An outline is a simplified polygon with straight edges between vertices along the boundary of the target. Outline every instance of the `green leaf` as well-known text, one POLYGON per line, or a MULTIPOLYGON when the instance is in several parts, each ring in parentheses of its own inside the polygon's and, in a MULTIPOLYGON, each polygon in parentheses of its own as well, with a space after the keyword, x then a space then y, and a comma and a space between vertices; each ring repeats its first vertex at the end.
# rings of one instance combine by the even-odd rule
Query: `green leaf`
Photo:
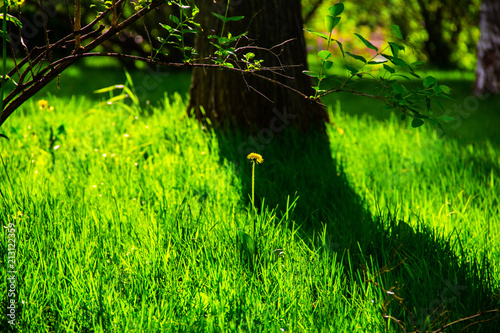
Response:
POLYGON ((331 56, 332 56, 331 52, 330 52, 326 50, 323 50, 319 51, 318 55, 321 59, 326 60, 331 56))
POLYGON ((370 61, 366 64, 373 65, 377 65, 387 63, 387 60, 383 60, 385 61, 370 61))
POLYGON ((326 34, 322 33, 309 29, 304 29, 309 33, 311 33, 322 38, 326 40, 328 39, 328 36, 326 34))
POLYGON ((345 58, 345 54, 343 48, 342 43, 336 40, 335 41, 338 45, 341 51, 344 58, 345 58))
POLYGON ((238 21, 244 19, 245 16, 234 16, 232 17, 228 17, 227 16, 226 21, 238 21))
POLYGON ((445 85, 439 85, 440 88, 442 92, 446 94, 450 94, 451 92, 451 88, 445 85))
POLYGON ((393 57, 391 60, 392 63, 398 66, 404 67, 408 65, 402 60, 403 59, 393 57))
POLYGON ((359 70, 351 66, 346 64, 345 67, 348 71, 349 70, 353 75, 356 74, 358 71, 359 70))
POLYGON ((255 56, 255 54, 251 52, 249 52, 245 54, 244 57, 247 61, 248 61, 254 58, 255 56))
POLYGON ((392 74, 396 73, 395 72, 395 70, 391 67, 385 64, 384 63, 383 68, 392 74))
POLYGON ((423 120, 418 118, 414 118, 411 125, 414 129, 415 128, 422 126, 424 123, 424 121, 423 120))
POLYGON ((429 119, 430 117, 419 113, 414 110, 411 111, 414 111, 414 118, 421 119, 429 119))
POLYGON ((405 51, 405 47, 404 44, 396 42, 388 42, 393 44, 395 45, 400 49, 398 50, 405 51))
POLYGON ((328 32, 331 32, 339 22, 341 18, 337 16, 338 17, 330 16, 332 15, 327 15, 325 18, 326 28, 328 32))
POLYGON ((415 67, 426 65, 426 62, 422 61, 417 61, 415 62, 414 62, 410 65, 415 66, 417 66, 415 67))
POLYGON ((362 63, 367 63, 367 60, 363 57, 362 56, 353 54, 349 52, 346 52, 344 53, 355 59, 364 62, 362 63))
POLYGON ((190 29, 181 29, 180 32, 183 33, 187 33, 198 34, 198 31, 197 31, 193 29, 189 28, 190 29))
POLYGON ((440 85, 434 85, 433 88, 434 92, 439 95, 442 91, 442 89, 438 86, 440 85))
POLYGON ((410 72, 410 75, 414 76, 415 78, 419 78, 420 80, 420 76, 414 72, 410 72))
POLYGON ((447 115, 442 115, 437 117, 436 118, 436 119, 441 120, 446 122, 450 122, 455 121, 455 118, 447 115))
POLYGON ((394 36, 399 39, 403 40, 404 39, 401 31, 399 26, 397 25, 391 25, 391 29, 394 36))
POLYGON ((238 21, 243 19, 245 17, 243 16, 225 17, 225 16, 218 14, 214 12, 212 12, 212 16, 213 15, 224 22, 224 23, 230 21, 238 21))
POLYGON ((334 21, 335 17, 330 15, 326 15, 325 20, 326 29, 329 33, 330 32, 333 30, 334 25, 334 21))
POLYGON ((226 22, 226 20, 225 16, 219 14, 214 12, 212 12, 212 16, 213 15, 217 18, 223 21, 224 22, 226 22))
POLYGON ((356 33, 355 34, 365 45, 367 47, 376 51, 378 51, 378 48, 372 44, 372 43, 367 40, 362 36, 356 33))
POLYGON ((173 15, 171 15, 169 16, 170 20, 171 20, 175 23, 178 24, 180 23, 179 18, 173 15))
POLYGON ((411 81, 411 80, 408 76, 400 74, 395 74, 396 77, 401 77, 409 81, 411 81))
POLYGON ((437 81, 434 77, 430 76, 428 76, 423 80, 423 84, 425 88, 427 88, 431 87, 437 83, 437 81))
POLYGON ((337 26, 341 19, 341 17, 335 17, 334 20, 333 28, 335 28, 337 26))
POLYGON ((319 74, 318 72, 308 71, 303 71, 302 73, 311 77, 319 78, 319 74))
POLYGON ((175 30, 175 29, 168 25, 160 23, 160 26, 166 29, 169 33, 173 33, 175 30))
POLYGON ((404 112, 403 115, 402 113, 400 117, 403 122, 406 118, 407 116, 404 112))
MULTIPOLYGON (((6 21, 9 21, 15 24, 16 26, 21 27, 22 27, 22 23, 15 17, 9 14, 7 14, 7 18, 6 21)), ((3 20, 4 15, 2 14, 0 14, 0 20, 3 20)))
POLYGON ((390 42, 389 43, 393 56, 397 58, 398 56, 398 52, 401 50, 398 44, 390 42))
POLYGON ((328 70, 329 69, 332 67, 333 63, 332 61, 327 61, 329 60, 323 62, 323 67, 328 70))
POLYGON ((344 4, 342 3, 338 3, 328 9, 329 13, 333 16, 337 16, 341 14, 343 12, 344 8, 344 4))
POLYGON ((94 91, 94 93, 102 93, 109 92, 116 89, 124 89, 125 86, 123 85, 114 85, 112 86, 111 86, 99 89, 94 91))

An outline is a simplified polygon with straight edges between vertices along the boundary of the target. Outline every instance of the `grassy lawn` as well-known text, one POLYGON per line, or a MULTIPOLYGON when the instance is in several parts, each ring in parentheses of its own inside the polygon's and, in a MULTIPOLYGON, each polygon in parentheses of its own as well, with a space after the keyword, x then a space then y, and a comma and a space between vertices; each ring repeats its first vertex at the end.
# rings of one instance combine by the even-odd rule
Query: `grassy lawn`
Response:
MULTIPOLYGON (((450 123, 443 134, 425 126, 416 130, 372 101, 341 95, 326 100, 334 123, 327 126, 328 139, 320 135, 299 136, 290 129, 276 134, 273 140, 261 147, 264 163, 256 166, 255 189, 257 210, 251 210, 252 166, 237 146, 251 139, 244 134, 211 132, 184 115, 189 76, 184 73, 131 72, 140 105, 125 101, 109 105, 101 103, 103 96, 90 93, 97 89, 126 82, 124 72, 113 67, 93 68, 81 66, 60 78, 61 92, 53 85, 23 106, 1 128, 11 141, 0 139, 2 157, 0 215, 16 238, 16 320, 18 332, 365 332, 437 330, 462 318, 483 314, 448 326, 445 331, 493 332, 498 326, 492 318, 499 312, 482 313, 500 307, 500 186, 500 146, 498 96, 472 103, 468 79, 443 78, 456 92, 456 101, 444 105, 445 109, 461 103, 472 109, 459 125, 450 123), (46 99, 53 108, 39 109, 37 99, 46 99), (82 71, 96 79, 81 80, 82 71)), ((3 232, 0 250, 7 263, 7 232, 3 232)), ((10 327, 5 310, 0 315, 1 327, 10 327)), ((9 284, 2 269, 1 290, 9 290, 9 284)), ((4 295, 0 304, 6 310, 10 300, 4 295)))

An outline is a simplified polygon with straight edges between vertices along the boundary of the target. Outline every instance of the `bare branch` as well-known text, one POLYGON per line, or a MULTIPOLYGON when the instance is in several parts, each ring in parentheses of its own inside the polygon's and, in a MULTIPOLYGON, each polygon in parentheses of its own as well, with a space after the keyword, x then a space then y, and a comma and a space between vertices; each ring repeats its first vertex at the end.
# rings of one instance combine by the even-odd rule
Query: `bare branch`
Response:
MULTIPOLYGON (((22 104, 60 74, 67 68, 75 62, 80 57, 73 57, 69 56, 63 61, 59 61, 51 64, 33 76, 29 83, 19 84, 4 100, 4 106, 0 118, 0 126, 4 123, 9 116, 22 104)), ((153 0, 149 6, 141 9, 121 23, 111 28, 96 38, 90 43, 76 52, 75 55, 82 53, 87 53, 118 32, 124 29, 134 22, 154 9, 165 3, 161 0, 153 0)), ((60 45, 80 32, 74 32, 56 43, 60 45)), ((87 31, 93 29, 91 24, 80 31, 87 31)), ((43 59, 40 54, 37 59, 41 66, 43 59)), ((96 22, 105 16, 103 12, 97 19, 92 22, 96 22)), ((29 61, 29 55, 21 63, 25 63, 29 61)), ((118 5, 126 0, 119 0, 115 3, 118 5)), ((32 65, 26 70, 31 70, 32 65)), ((109 13, 109 8, 105 13, 109 13)))

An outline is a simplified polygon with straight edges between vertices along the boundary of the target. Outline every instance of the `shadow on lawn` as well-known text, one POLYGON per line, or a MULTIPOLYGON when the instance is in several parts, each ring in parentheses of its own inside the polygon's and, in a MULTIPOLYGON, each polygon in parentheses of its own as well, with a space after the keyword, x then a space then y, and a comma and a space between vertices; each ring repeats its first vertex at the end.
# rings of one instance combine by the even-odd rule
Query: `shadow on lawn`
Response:
MULTIPOLYGON (((330 251, 344 252, 348 248, 357 270, 365 270, 363 258, 370 255, 376 259, 381 274, 374 278, 384 291, 386 298, 378 301, 386 303, 385 313, 406 323, 405 330, 421 332, 429 329, 436 330, 447 323, 499 306, 499 300, 492 297, 494 293, 486 262, 462 262, 455 254, 449 242, 437 238, 423 227, 416 231, 405 229, 405 223, 400 223, 396 215, 373 216, 368 212, 362 199, 350 186, 342 169, 342 163, 332 158, 331 146, 326 136, 320 131, 306 135, 287 131, 274 134, 270 142, 263 144, 256 138, 239 133, 217 133, 222 164, 226 158, 236 169, 244 185, 243 197, 248 205, 251 191, 251 164, 246 157, 250 151, 263 155, 264 163, 256 167, 255 188, 256 205, 260 208, 262 197, 269 208, 278 207, 278 211, 285 211, 288 195, 299 197, 294 214, 296 222, 300 224, 303 237, 311 239, 313 234, 323 229, 325 222, 328 231, 330 251), (397 296, 402 298, 401 305, 397 300, 397 296), (390 226, 385 229, 382 224, 390 226)), ((493 318, 492 313, 454 325, 444 331, 458 331, 475 321, 493 318)), ((474 331, 490 332, 497 328, 492 320, 469 328, 474 331)), ((356 280, 355 275, 348 279, 356 280)), ((398 326, 393 322, 390 327, 398 326)))

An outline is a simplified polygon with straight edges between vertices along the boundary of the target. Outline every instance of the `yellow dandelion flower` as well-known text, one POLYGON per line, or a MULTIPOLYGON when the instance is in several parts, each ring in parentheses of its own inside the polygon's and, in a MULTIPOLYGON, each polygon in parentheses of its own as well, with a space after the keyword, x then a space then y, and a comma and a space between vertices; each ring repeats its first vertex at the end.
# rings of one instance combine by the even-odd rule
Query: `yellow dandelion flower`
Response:
POLYGON ((39 107, 39 109, 43 109, 47 108, 49 104, 47 100, 39 100, 37 103, 39 107))
POLYGON ((253 160, 260 164, 260 162, 261 164, 264 160, 260 154, 254 153, 250 153, 247 157, 247 159, 253 160))

